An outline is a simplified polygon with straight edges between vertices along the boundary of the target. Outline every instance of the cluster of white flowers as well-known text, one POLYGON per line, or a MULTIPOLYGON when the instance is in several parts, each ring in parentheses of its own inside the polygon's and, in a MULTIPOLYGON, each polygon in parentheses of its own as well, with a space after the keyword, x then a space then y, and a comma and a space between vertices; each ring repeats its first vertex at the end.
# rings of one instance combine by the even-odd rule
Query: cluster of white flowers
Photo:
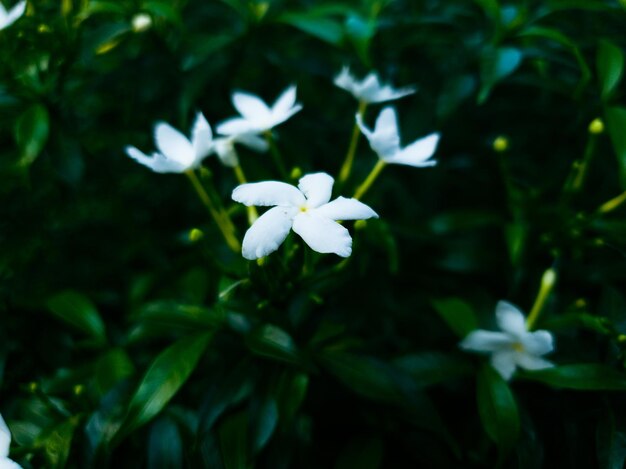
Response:
POLYGON ((9 454, 11 439, 11 433, 2 416, 0 414, 0 469, 21 469, 21 466, 9 458, 9 454))
MULTIPOLYGON (((243 238, 242 255, 249 260, 259 259, 276 251, 293 229, 313 251, 347 257, 352 253, 352 239, 348 230, 337 221, 377 218, 377 212, 356 199, 364 193, 383 166, 393 164, 421 167, 433 166, 437 162, 431 159, 435 152, 440 138, 439 133, 432 133, 402 148, 396 110, 388 105, 379 113, 373 129, 366 127, 361 111, 356 116, 356 124, 379 158, 379 163, 354 198, 339 197, 331 201, 334 179, 326 173, 313 173, 300 178, 298 187, 279 181, 267 181, 241 184, 232 191, 232 199, 249 207, 257 206, 272 207, 252 223, 243 238)), ((180 173, 195 170, 208 155, 216 154, 224 165, 234 167, 240 165, 234 144, 240 144, 258 152, 266 152, 269 143, 262 137, 301 110, 302 106, 296 102, 296 87, 292 86, 286 89, 271 107, 258 97, 249 93, 237 92, 232 95, 233 106, 240 114, 221 123, 215 128, 220 137, 214 138, 209 124, 202 113, 198 113, 189 139, 166 123, 158 123, 155 127, 155 140, 158 151, 149 157, 133 146, 126 147, 127 154, 140 163, 159 173, 180 173)), ((536 370, 551 367, 552 363, 540 357, 553 350, 553 337, 548 331, 529 331, 523 314, 515 306, 501 300, 496 307, 497 322, 502 332, 480 330, 472 331, 459 345, 465 350, 491 354, 491 364, 504 379, 509 380, 518 366, 528 370, 536 370)), ((396 88, 382 84, 375 73, 371 73, 362 80, 355 78, 345 66, 334 81, 337 86, 350 92, 361 104, 361 110, 367 105, 395 100, 415 93, 415 87, 396 88)))
POLYGON ((0 31, 10 26, 22 16, 25 13, 27 1, 23 0, 15 4, 11 9, 7 10, 0 2, 0 31))

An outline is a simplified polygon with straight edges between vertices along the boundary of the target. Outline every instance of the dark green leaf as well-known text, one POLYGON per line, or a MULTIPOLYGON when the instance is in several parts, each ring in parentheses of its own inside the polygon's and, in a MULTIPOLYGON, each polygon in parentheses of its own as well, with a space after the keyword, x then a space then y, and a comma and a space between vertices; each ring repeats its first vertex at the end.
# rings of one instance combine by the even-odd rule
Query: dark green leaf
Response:
POLYGON ((516 401, 508 385, 496 371, 486 364, 480 371, 477 377, 477 395, 478 409, 483 427, 488 436, 496 443, 502 454, 506 454, 513 448, 519 437, 520 431, 520 421, 516 401))
POLYGON ((156 420, 151 426, 148 439, 148 469, 166 469, 183 467, 183 450, 180 432, 176 423, 172 418, 164 417, 156 420))
POLYGON ((149 368, 143 378, 129 405, 129 412, 125 424, 127 432, 146 423, 158 414, 178 391, 187 380, 193 371, 212 337, 211 333, 204 333, 192 337, 181 339, 158 355, 149 368))
POLYGON ((289 13, 279 16, 278 21, 292 26, 312 36, 334 45, 340 45, 343 41, 344 33, 341 25, 336 19, 321 17, 314 17, 307 14, 289 13))
POLYGON ((597 56, 597 66, 602 98, 605 100, 611 96, 619 84, 623 74, 624 66, 624 56, 620 48, 608 41, 600 41, 597 56))
POLYGON ((481 104, 487 100, 493 87, 500 81, 511 74, 518 68, 522 61, 523 56, 519 49, 511 47, 504 47, 496 49, 486 49, 483 54, 481 64, 481 73, 482 85, 478 97, 478 103, 481 104))
POLYGON ((608 130, 619 165, 622 187, 626 187, 626 108, 620 107, 607 107, 605 111, 606 121, 608 130))
POLYGON ((378 438, 362 438, 354 438, 342 451, 335 465, 335 469, 377 469, 381 467, 383 456, 383 442, 378 438))
POLYGON ((257 329, 256 329, 246 337, 246 343, 252 352, 259 355, 281 361, 292 363, 298 363, 300 359, 295 343, 288 333, 276 326, 267 324, 257 329))
POLYGON ((472 363, 463 357, 447 355, 435 352, 423 352, 400 357, 394 360, 394 365, 414 378, 416 385, 421 388, 433 385, 447 380, 456 379, 473 371, 472 363))
POLYGON ((442 299, 433 300, 431 304, 456 335, 461 338, 465 337, 470 332, 478 328, 478 321, 473 310, 468 304, 457 298, 446 298, 442 299))
POLYGON ((17 121, 15 129, 15 138, 20 151, 20 160, 19 164, 24 167, 30 166, 40 154, 44 147, 47 141, 49 133, 49 115, 47 109, 38 103, 30 107, 20 115, 17 121))
POLYGON ((530 372, 524 372, 522 376, 527 379, 541 382, 556 388, 563 388, 581 390, 626 390, 626 374, 611 367, 603 364, 578 364, 566 365, 530 372))
POLYGON ((248 434, 248 415, 244 412, 240 412, 227 418, 220 426, 218 431, 223 464, 225 469, 249 469, 248 434))
POLYGON ((90 338, 97 345, 104 345, 106 342, 106 333, 105 326, 97 310, 91 301, 83 295, 77 292, 71 291, 66 291, 57 294, 49 299, 46 304, 48 308, 54 316, 70 325, 90 338))

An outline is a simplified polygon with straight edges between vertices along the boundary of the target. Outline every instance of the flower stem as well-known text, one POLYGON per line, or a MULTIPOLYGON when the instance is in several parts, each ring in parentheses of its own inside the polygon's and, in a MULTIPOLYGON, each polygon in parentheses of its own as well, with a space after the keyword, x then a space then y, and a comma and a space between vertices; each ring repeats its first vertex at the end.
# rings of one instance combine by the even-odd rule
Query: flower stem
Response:
POLYGON ((276 145, 275 140, 270 130, 265 132, 265 136, 273 159, 276 166, 281 176, 284 180, 288 180, 289 178, 281 153, 276 145))
MULTIPOLYGON (((346 182, 350 175, 360 135, 360 129, 357 123, 355 122, 348 150, 343 164, 340 171, 339 178, 339 182, 342 183, 346 182)), ((363 116, 367 107, 367 102, 360 101, 357 114, 363 116)))
POLYGON ((370 173, 360 186, 357 189, 353 197, 358 200, 364 195, 379 175, 386 165, 385 161, 380 158, 370 173))
POLYGON ((540 288, 533 306, 529 315, 526 321, 527 329, 531 331, 540 314, 556 282, 556 271, 552 268, 545 271, 542 277, 540 288))
POLYGON ((624 192, 616 197, 615 197, 604 203, 597 209, 597 213, 601 214, 605 214, 617 208, 626 201, 626 192, 624 192))
POLYGON ((203 204, 207 209, 218 226, 228 245, 233 251, 238 252, 242 248, 234 233, 235 231, 234 227, 228 215, 224 210, 220 211, 215 205, 204 188, 193 170, 189 170, 185 172, 197 194, 203 204))
MULTIPOLYGON (((233 168, 236 178, 240 184, 246 184, 247 180, 240 164, 236 164, 233 168)), ((258 217, 258 213, 255 206, 247 206, 247 211, 248 221, 251 226, 258 217)))

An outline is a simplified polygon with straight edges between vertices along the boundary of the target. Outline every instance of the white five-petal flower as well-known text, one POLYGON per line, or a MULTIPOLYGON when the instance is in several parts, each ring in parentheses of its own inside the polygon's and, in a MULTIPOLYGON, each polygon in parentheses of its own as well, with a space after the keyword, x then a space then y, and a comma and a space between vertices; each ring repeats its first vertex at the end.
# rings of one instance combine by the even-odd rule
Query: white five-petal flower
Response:
POLYGON ((149 157, 133 146, 127 146, 125 150, 128 155, 139 163, 148 167, 158 173, 181 173, 198 167, 203 159, 210 154, 212 147, 212 131, 206 119, 202 113, 198 113, 191 134, 191 140, 165 122, 156 123, 154 134, 155 140, 159 152, 155 152, 149 157))
POLYGON ((389 85, 383 85, 380 81, 376 73, 372 72, 366 76, 363 80, 359 81, 351 74, 348 67, 343 67, 340 73, 335 77, 334 82, 335 85, 349 92, 358 100, 367 104, 384 102, 398 99, 416 92, 415 86, 406 87, 398 89, 394 89, 389 85))
POLYGON ((352 239, 347 229, 336 221, 341 220, 357 220, 379 217, 370 207, 354 199, 339 197, 330 202, 334 179, 326 173, 307 174, 299 180, 298 188, 282 182, 272 181, 244 184, 235 188, 232 194, 232 199, 248 206, 274 206, 257 219, 245 234, 242 249, 243 257, 250 260, 261 258, 277 250, 292 229, 314 250, 321 253, 334 253, 342 257, 349 257, 352 250, 352 239))
POLYGON ((391 164, 399 164, 417 167, 433 166, 437 162, 429 159, 434 153, 437 147, 440 137, 439 133, 434 133, 418 140, 403 148, 400 145, 400 138, 396 112, 393 107, 385 107, 381 112, 376 120, 375 127, 373 131, 369 129, 364 125, 361 115, 357 114, 356 119, 361 130, 368 140, 371 147, 384 162, 391 164))
POLYGON ((0 469, 22 469, 20 465, 8 458, 9 454, 11 439, 11 434, 9 429, 1 415, 0 416, 0 469))
POLYGON ((505 301, 499 301, 496 307, 496 317, 497 323, 502 332, 495 332, 484 330, 476 330, 467 335, 459 345, 466 350, 491 354, 491 366, 506 380, 510 379, 517 366, 529 370, 536 370, 548 368, 554 366, 552 363, 540 357, 554 350, 553 338, 550 332, 543 330, 531 332, 527 329, 525 318, 518 308, 505 301))
POLYGON ((247 134, 258 134, 269 130, 285 121, 302 109, 302 106, 296 102, 296 86, 290 86, 281 94, 272 107, 270 107, 262 100, 257 96, 244 92, 235 92, 232 97, 233 104, 236 109, 241 115, 241 117, 235 117, 227 120, 218 125, 216 129, 219 134, 229 136, 247 134))
POLYGON ((10 26, 18 19, 24 14, 26 7, 26 0, 23 0, 15 4, 11 9, 7 10, 0 2, 0 31, 10 26))

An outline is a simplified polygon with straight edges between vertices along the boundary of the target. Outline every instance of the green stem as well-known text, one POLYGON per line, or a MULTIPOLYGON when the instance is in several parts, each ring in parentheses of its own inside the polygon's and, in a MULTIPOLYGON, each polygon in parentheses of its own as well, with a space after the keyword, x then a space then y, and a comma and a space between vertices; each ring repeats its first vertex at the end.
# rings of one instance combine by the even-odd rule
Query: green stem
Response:
POLYGON ((588 139, 582 159, 575 162, 573 168, 574 173, 571 181, 571 185, 568 188, 568 192, 578 192, 582 187, 596 146, 597 136, 594 134, 590 134, 588 139))
POLYGON ((197 194, 203 204, 207 209, 219 228, 229 247, 236 252, 240 251, 241 246, 234 233, 235 231, 234 227, 228 215, 225 211, 220 211, 215 205, 204 188, 193 170, 189 170, 185 172, 197 194))
POLYGON ((383 169, 385 168, 386 164, 384 160, 380 159, 378 161, 370 173, 360 186, 357 189, 353 197, 358 200, 363 196, 374 182, 383 169))
MULTIPOLYGON (((247 180, 240 164, 238 164, 233 168, 236 178, 240 184, 246 184, 247 180)), ((255 222, 258 217, 258 212, 254 206, 247 206, 247 213, 249 225, 251 225, 255 222)))
POLYGON ((544 272, 542 278, 540 288, 536 300, 526 321, 527 329, 531 330, 536 322, 556 282, 556 272, 552 267, 544 272))
MULTIPOLYGON (((339 178, 339 182, 342 183, 346 182, 350 175, 360 135, 360 129, 357 123, 355 122, 348 150, 343 164, 340 171, 339 178)), ((363 116, 367 107, 367 102, 360 101, 357 113, 359 116, 363 116)))
POLYGON ((276 144, 271 131, 265 131, 265 136, 273 159, 276 166, 281 176, 284 180, 288 180, 289 178, 282 156, 276 144))
POLYGON ((605 214, 617 208, 626 201, 626 192, 623 193, 614 198, 611 199, 603 204, 597 209, 597 213, 601 214, 605 214))

